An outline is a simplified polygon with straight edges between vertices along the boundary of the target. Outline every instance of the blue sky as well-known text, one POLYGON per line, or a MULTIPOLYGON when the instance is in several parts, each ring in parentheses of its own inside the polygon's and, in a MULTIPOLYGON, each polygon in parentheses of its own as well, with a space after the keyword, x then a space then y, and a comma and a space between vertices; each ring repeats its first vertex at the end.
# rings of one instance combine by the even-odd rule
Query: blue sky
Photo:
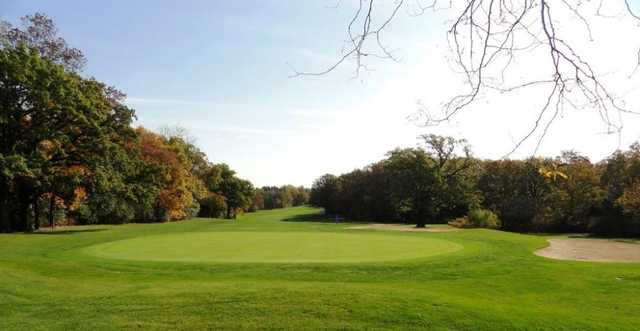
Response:
MULTIPOLYGON (((372 63, 373 71, 354 80, 350 64, 326 76, 318 77, 289 78, 292 66, 300 70, 321 70, 337 58, 346 36, 345 28, 356 1, 343 1, 338 8, 332 8, 336 1, 319 0, 297 1, 49 1, 18 0, 0 2, 0 18, 16 23, 20 16, 38 11, 46 13, 55 20, 63 37, 72 45, 83 50, 89 62, 85 72, 124 91, 129 97, 128 103, 136 109, 139 124, 152 129, 177 125, 187 128, 212 161, 229 163, 242 176, 259 185, 280 185, 288 183, 309 186, 315 178, 327 172, 341 173, 377 160, 393 147, 417 145, 416 136, 432 131, 468 138, 480 157, 499 157, 509 148, 513 140, 522 130, 513 125, 500 126, 492 116, 473 117, 436 129, 419 127, 405 119, 417 110, 416 100, 439 102, 443 93, 436 88, 455 75, 446 62, 444 17, 436 14, 415 18, 406 13, 394 23, 385 39, 401 59, 400 63, 372 63)), ((559 124, 558 135, 541 152, 549 154, 577 146, 579 150, 595 158, 604 157, 616 147, 610 138, 597 135, 598 129, 584 123, 585 131, 572 139, 563 136, 567 128, 559 124)), ((496 116, 502 116, 499 109, 511 109, 515 100, 511 104, 491 105, 496 116)), ((574 121, 568 119, 565 125, 576 126, 574 121)), ((624 142, 637 139, 632 133, 624 142)))

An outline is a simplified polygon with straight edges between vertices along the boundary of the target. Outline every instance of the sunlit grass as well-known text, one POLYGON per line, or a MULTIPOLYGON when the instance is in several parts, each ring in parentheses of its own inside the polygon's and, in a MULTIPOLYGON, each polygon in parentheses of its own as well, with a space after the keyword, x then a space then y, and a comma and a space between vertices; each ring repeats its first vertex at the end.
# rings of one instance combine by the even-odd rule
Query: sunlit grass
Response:
POLYGON ((62 228, 52 233, 0 235, 0 330, 139 329, 384 329, 537 330, 638 330, 640 322, 640 265, 556 261, 534 256, 532 251, 546 245, 546 238, 488 230, 468 230, 434 233, 369 230, 347 230, 353 224, 326 222, 312 208, 293 208, 248 214, 236 221, 201 219, 176 223, 62 228), (205 252, 194 251, 203 244, 187 240, 191 234, 214 239, 205 252), (93 250, 116 243, 116 255, 98 257, 93 250), (323 239, 341 242, 338 247, 349 248, 354 252, 329 252, 323 239), (194 249, 191 257, 171 262, 162 253, 162 242, 166 250, 177 249, 173 256, 183 257, 194 249), (452 243, 463 248, 456 251, 439 252, 436 243, 452 243), (255 242, 256 238, 278 243, 271 252, 255 242), (375 251, 375 238, 388 239, 386 251, 375 251), (409 258, 390 259, 397 254, 410 254, 409 258), (268 261, 269 254, 277 254, 277 259, 268 261), (290 240, 296 235, 303 243, 290 240), (230 259, 235 251, 237 260, 230 259))

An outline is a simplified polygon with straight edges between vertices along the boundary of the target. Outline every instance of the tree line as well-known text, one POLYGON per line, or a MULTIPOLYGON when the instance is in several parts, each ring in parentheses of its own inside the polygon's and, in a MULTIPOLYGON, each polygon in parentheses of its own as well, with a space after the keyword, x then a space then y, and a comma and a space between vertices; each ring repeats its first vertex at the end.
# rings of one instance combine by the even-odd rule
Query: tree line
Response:
POLYGON ((294 207, 304 205, 308 203, 309 199, 310 190, 302 186, 296 187, 292 185, 285 185, 280 187, 272 186, 265 186, 255 190, 252 206, 250 210, 260 210, 264 209, 268 210, 273 209, 294 207))
POLYGON ((422 147, 398 149, 389 152, 384 159, 368 166, 339 176, 327 174, 314 181, 310 196, 311 205, 323 207, 328 214, 340 214, 353 220, 404 222, 424 226, 429 223, 442 223, 471 214, 478 215, 478 210, 489 211, 498 216, 500 228, 511 231, 530 232, 588 232, 606 235, 640 236, 640 143, 633 144, 628 150, 616 152, 601 162, 593 163, 586 157, 574 151, 563 152, 559 157, 534 157, 523 160, 482 160, 472 156, 465 141, 433 135, 424 135, 422 147))
POLYGON ((133 128, 134 110, 124 104, 125 94, 93 78, 84 77, 79 73, 86 61, 81 51, 71 47, 57 35, 53 20, 42 14, 23 17, 23 26, 17 28, 0 20, 0 232, 30 231, 44 224, 54 225, 58 219, 80 224, 181 220, 196 216, 232 218, 245 211, 267 208, 278 208, 305 203, 309 196, 305 189, 286 186, 280 189, 264 188, 256 191, 250 182, 240 178, 227 164, 210 162, 182 130, 165 130, 162 135, 141 127, 133 128))

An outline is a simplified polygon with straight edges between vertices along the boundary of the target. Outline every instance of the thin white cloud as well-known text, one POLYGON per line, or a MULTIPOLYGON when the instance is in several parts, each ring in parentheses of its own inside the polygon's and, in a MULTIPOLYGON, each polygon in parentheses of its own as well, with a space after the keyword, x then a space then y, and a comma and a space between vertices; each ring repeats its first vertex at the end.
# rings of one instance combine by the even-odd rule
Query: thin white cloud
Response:
POLYGON ((291 48, 291 54, 293 54, 295 60, 304 60, 317 62, 324 63, 328 63, 337 61, 339 54, 330 54, 326 52, 321 52, 307 48, 295 47, 297 48, 291 48))
POLYGON ((291 115, 302 118, 315 120, 322 119, 339 119, 344 116, 345 111, 335 110, 306 109, 293 109, 286 112, 291 115))
POLYGON ((216 133, 225 133, 245 136, 249 135, 272 136, 282 136, 291 135, 295 133, 294 131, 288 130, 271 129, 251 128, 228 126, 210 126, 190 125, 186 128, 200 131, 216 133))
POLYGON ((199 101, 183 99, 163 98, 155 98, 133 97, 127 97, 126 103, 133 105, 187 105, 210 106, 217 104, 210 101, 199 101))

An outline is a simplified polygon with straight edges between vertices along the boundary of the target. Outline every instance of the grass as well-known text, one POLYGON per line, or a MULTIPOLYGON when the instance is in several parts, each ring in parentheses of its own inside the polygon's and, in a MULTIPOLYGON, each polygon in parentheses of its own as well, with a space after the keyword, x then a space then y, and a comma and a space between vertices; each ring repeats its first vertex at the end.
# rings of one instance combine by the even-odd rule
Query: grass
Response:
POLYGON ((91 246, 84 251, 90 254, 101 257, 146 261, 222 262, 235 263, 349 263, 413 259, 460 250, 462 246, 441 239, 409 238, 385 235, 330 233, 304 232, 245 232, 207 232, 155 235, 117 241, 91 246))
POLYGON ((164 224, 133 224, 117 226, 68 227, 49 233, 0 235, 0 330, 224 329, 366 329, 502 330, 639 330, 640 324, 640 265, 557 261, 535 256, 531 252, 546 245, 546 238, 481 229, 436 233, 365 230, 348 230, 349 224, 336 224, 315 216, 318 211, 308 207, 251 213, 235 221, 202 219, 164 224))

